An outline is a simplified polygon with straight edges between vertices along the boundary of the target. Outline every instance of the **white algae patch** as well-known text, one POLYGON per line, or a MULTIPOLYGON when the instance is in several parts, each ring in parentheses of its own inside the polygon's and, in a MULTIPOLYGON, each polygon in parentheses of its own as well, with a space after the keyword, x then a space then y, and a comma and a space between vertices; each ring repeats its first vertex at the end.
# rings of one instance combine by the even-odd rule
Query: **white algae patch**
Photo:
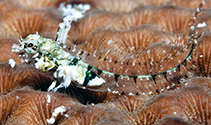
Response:
POLYGON ((55 123, 55 119, 59 114, 63 115, 63 114, 66 110, 65 106, 62 106, 55 108, 52 114, 52 117, 50 119, 46 119, 47 123, 50 124, 54 124, 55 123))
POLYGON ((84 17, 84 13, 92 7, 88 4, 83 4, 85 5, 81 4, 75 5, 67 4, 66 8, 65 5, 65 3, 61 3, 59 7, 59 10, 62 11, 64 17, 65 16, 72 15, 74 18, 74 20, 77 20, 83 17, 84 17))
POLYGON ((202 23, 200 23, 196 26, 199 28, 201 28, 206 26, 206 23, 204 22, 202 23))
POLYGON ((46 96, 47 102, 47 106, 51 101, 51 96, 49 95, 46 96))
POLYGON ((11 68, 14 68, 16 64, 16 63, 13 59, 9 59, 8 64, 10 64, 11 68))

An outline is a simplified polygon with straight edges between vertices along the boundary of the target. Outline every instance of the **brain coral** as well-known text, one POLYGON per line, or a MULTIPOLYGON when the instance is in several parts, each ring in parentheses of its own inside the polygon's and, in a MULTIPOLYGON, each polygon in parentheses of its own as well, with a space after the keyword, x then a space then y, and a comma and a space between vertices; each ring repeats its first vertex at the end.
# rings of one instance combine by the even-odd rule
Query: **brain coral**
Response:
POLYGON ((154 124, 165 125, 182 124, 186 125, 195 124, 210 124, 211 107, 210 103, 211 73, 211 38, 210 27, 211 13, 210 6, 211 0, 204 0, 205 4, 201 12, 201 0, 95 0, 0 0, 0 98, 0 118, 1 124, 77 124, 81 125, 98 124, 142 124, 149 125, 154 124), (87 63, 100 69, 114 73, 109 75, 104 73, 98 75, 109 82, 104 86, 110 89, 104 90, 99 87, 90 88, 85 86, 81 86, 75 81, 71 81, 70 86, 57 92, 49 92, 48 89, 54 82, 57 87, 60 81, 54 77, 53 73, 56 69, 47 72, 43 72, 35 68, 34 63, 36 60, 30 56, 28 62, 24 62, 24 59, 28 57, 23 53, 13 53, 11 50, 14 43, 18 44, 18 40, 32 34, 38 33, 42 36, 55 40, 57 35, 57 29, 64 16, 61 7, 62 5, 68 7, 75 5, 88 4, 91 6, 90 10, 84 13, 84 17, 71 23, 71 28, 68 33, 65 51, 81 58, 87 63), (134 76, 139 75, 148 75, 149 77, 138 79, 135 77, 122 78, 116 74, 130 75, 134 76), (16 63, 13 68, 13 64, 8 64, 9 59, 13 59, 16 63), (192 39, 197 40, 197 43, 191 44, 192 39), (203 35, 199 38, 194 38, 201 35, 203 35), (194 29, 195 32, 190 32, 194 29))

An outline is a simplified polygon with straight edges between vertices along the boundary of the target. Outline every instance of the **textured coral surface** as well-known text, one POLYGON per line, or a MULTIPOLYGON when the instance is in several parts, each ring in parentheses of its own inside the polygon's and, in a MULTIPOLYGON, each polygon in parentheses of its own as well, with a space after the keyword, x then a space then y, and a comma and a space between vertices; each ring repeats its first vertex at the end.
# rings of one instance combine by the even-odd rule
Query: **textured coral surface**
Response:
POLYGON ((30 124, 50 124, 49 121, 54 120, 53 124, 70 124, 87 125, 91 124, 102 125, 106 124, 117 125, 125 125, 132 124, 149 125, 153 124, 162 125, 174 125, 211 124, 211 35, 211 0, 206 0, 203 9, 196 19, 198 24, 206 23, 205 27, 198 26, 196 30, 199 34, 203 32, 203 36, 198 39, 198 43, 192 48, 188 44, 188 37, 190 33, 190 25, 196 9, 202 0, 0 0, 0 124, 17 124, 21 125, 30 124), (40 71, 33 66, 33 60, 29 60, 29 63, 23 64, 18 54, 11 51, 12 45, 17 44, 20 37, 24 38, 28 35, 38 32, 41 36, 53 39, 56 39, 58 25, 63 19, 62 12, 58 9, 60 4, 64 2, 65 4, 90 4, 91 8, 82 19, 72 22, 70 31, 68 32, 67 45, 66 51, 71 52, 73 45, 77 45, 77 48, 87 52, 87 63, 100 69, 118 74, 131 75, 149 75, 167 71, 179 65, 180 67, 174 73, 154 78, 144 81, 136 80, 142 84, 131 83, 131 80, 120 80, 121 84, 117 86, 114 82, 115 76, 102 76, 109 81, 107 86, 115 90, 122 91, 122 94, 115 94, 115 92, 103 91, 97 88, 95 89, 83 88, 73 81, 69 87, 64 91, 58 92, 46 92, 54 79, 52 71, 46 72, 40 71), (180 65, 183 60, 184 60, 192 49, 191 58, 184 64, 180 65), (9 59, 13 59, 17 63, 13 68, 8 64, 9 59), (56 109, 63 108, 63 111, 56 115, 56 109), (123 91, 135 92, 134 94, 127 93, 123 91), (95 55, 95 58, 89 55, 95 55))

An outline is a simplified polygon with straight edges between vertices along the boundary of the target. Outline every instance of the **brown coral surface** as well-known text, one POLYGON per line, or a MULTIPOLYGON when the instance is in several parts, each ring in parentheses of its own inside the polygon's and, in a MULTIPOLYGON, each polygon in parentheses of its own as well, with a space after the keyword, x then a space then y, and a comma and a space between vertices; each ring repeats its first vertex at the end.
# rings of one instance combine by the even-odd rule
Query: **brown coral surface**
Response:
MULTIPOLYGON (((69 124, 88 125, 92 124, 99 125, 109 124, 114 125, 127 125, 131 124, 150 125, 154 124, 159 125, 174 125, 211 124, 211 56, 211 35, 210 30, 211 25, 210 6, 211 0, 205 0, 205 4, 202 11, 198 7, 202 0, 89 0, 0 0, 0 120, 0 124, 18 124, 22 125, 27 124, 69 124), (48 92, 48 88, 55 79, 53 75, 53 71, 45 72, 40 71, 34 67, 33 63, 34 59, 31 57, 28 63, 22 63, 25 58, 19 58, 20 54, 14 53, 11 50, 13 44, 18 44, 20 38, 24 38, 30 34, 38 33, 44 37, 55 39, 57 35, 57 29, 62 19, 62 11, 58 9, 61 3, 68 4, 91 4, 91 9, 85 13, 83 18, 71 23, 71 28, 68 34, 65 50, 75 56, 79 57, 85 62, 93 66, 102 70, 112 72, 110 75, 92 70, 108 82, 101 87, 93 87, 80 86, 76 81, 71 81, 70 86, 57 92, 48 92), (9 59, 13 59, 17 65, 8 64, 9 59), (203 34, 200 38, 196 38, 197 41, 190 41, 199 35, 203 34), (128 77, 122 77, 118 74, 126 75, 128 77), (191 32, 194 28, 196 32, 191 32), (60 109, 59 113, 56 111, 60 109)), ((56 84, 58 87, 59 81, 56 84)))

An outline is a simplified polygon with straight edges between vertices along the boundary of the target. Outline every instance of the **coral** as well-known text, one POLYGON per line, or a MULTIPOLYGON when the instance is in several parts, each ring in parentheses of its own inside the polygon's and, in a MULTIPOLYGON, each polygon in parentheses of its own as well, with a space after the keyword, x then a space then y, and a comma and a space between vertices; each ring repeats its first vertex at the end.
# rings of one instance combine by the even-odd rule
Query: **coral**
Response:
POLYGON ((210 77, 211 75, 211 55, 210 57, 211 53, 211 35, 209 34, 207 34, 207 35, 200 39, 198 43, 198 50, 196 55, 197 61, 196 63, 197 67, 197 75, 201 76, 210 77))
POLYGON ((16 8, 18 6, 14 3, 16 2, 11 2, 11 0, 1 0, 0 5, 0 15, 1 13, 0 17, 1 17, 7 13, 7 11, 13 8, 16 8))
POLYGON ((68 35, 70 40, 71 41, 73 42, 80 38, 80 39, 84 40, 91 32, 99 28, 107 25, 115 16, 114 14, 107 12, 95 10, 86 14, 84 18, 83 18, 77 22, 73 22, 71 26, 71 28, 68 35))
MULTIPOLYGON (((192 0, 191 2, 188 0, 171 0, 167 3, 174 6, 176 6, 188 8, 192 8, 193 9, 197 7, 195 6, 198 6, 201 2, 201 0, 192 0)), ((206 4, 205 4, 203 8, 208 9, 210 8, 210 0, 204 0, 206 4)))
POLYGON ((189 123, 184 121, 182 118, 178 117, 166 117, 163 119, 161 119, 157 125, 192 125, 189 123))
POLYGON ((28 65, 18 65, 13 68, 8 64, 6 63, 1 63, 0 66, 0 73, 1 71, 0 80, 0 86, 1 94, 3 94, 3 95, 9 92, 14 89, 20 88, 24 86, 29 86, 35 89, 39 89, 46 90, 53 80, 54 79, 50 76, 48 76, 36 69, 28 65))
POLYGON ((138 2, 135 0, 115 0, 117 1, 109 0, 98 0, 98 1, 96 0, 97 4, 96 5, 96 9, 108 11, 113 12, 129 12, 133 10, 134 9, 139 6, 138 2))
POLYGON ((154 20, 153 24, 158 25, 158 27, 166 31, 174 33, 180 33, 185 31, 189 29, 189 24, 191 20, 191 18, 189 18, 193 16, 193 11, 188 9, 181 8, 170 6, 163 6, 165 7, 161 7, 159 11, 160 11, 159 14, 157 14, 156 20, 154 20))
POLYGON ((138 27, 136 26, 140 26, 144 24, 150 24, 153 20, 153 19, 158 12, 157 9, 159 7, 155 6, 143 6, 139 7, 134 10, 127 13, 116 13, 115 16, 110 23, 109 25, 108 23, 106 27, 112 27, 112 29, 119 30, 123 30, 138 27))
MULTIPOLYGON (((17 107, 19 103, 22 99, 20 99, 20 97, 24 97, 24 95, 22 95, 23 93, 21 94, 17 91, 13 91, 11 92, 6 95, 1 95, 0 98, 0 115, 1 113, 0 118, 1 124, 4 124, 5 122, 11 114, 16 107, 17 107)), ((25 94, 26 93, 29 91, 25 90, 25 94)))
POLYGON ((182 118, 183 120, 188 121, 192 123, 209 124, 210 120, 209 116, 210 114, 209 110, 210 108, 209 100, 211 99, 210 96, 210 92, 201 88, 202 87, 196 86, 190 86, 188 87, 184 87, 180 89, 163 93, 154 98, 151 99, 147 102, 146 102, 144 107, 134 115, 135 118, 138 124, 154 124, 158 122, 158 120, 163 118, 166 116, 178 116, 182 118))
MULTIPOLYGON (((22 100, 19 103, 18 107, 14 109, 12 113, 10 114, 10 118, 7 120, 5 124, 47 124, 47 119, 50 119, 54 110, 59 107, 62 106, 64 106, 66 110, 64 113, 65 113, 74 108, 82 106, 78 103, 73 100, 75 99, 70 98, 68 95, 56 93, 49 93, 36 91, 30 90, 27 93, 24 89, 16 92, 18 97, 18 100, 22 100), (19 97, 19 94, 20 95, 22 96, 19 97)), ((55 123, 58 123, 62 117, 65 117, 65 114, 61 115, 58 115, 55 119, 55 123)))
POLYGON ((79 101, 83 104, 92 104, 101 103, 107 100, 109 100, 113 98, 116 98, 117 95, 109 93, 105 91, 100 91, 99 88, 94 89, 94 92, 93 89, 91 90, 89 90, 89 88, 84 89, 84 88, 77 87, 77 83, 73 82, 72 82, 70 86, 68 88, 64 89, 60 89, 59 91, 63 92, 61 93, 66 93, 79 101))
POLYGON ((144 96, 135 96, 123 95, 119 97, 110 97, 108 101, 107 99, 106 101, 107 102, 102 105, 112 108, 116 108, 120 110, 128 111, 129 112, 135 112, 141 110, 141 107, 142 109, 144 103, 151 97, 146 95, 144 96))
POLYGON ((49 7, 53 7, 57 5, 55 4, 58 4, 59 0, 44 0, 46 1, 40 0, 33 0, 29 1, 25 0, 16 0, 17 3, 26 8, 34 9, 37 8, 49 7))
MULTIPOLYGON (((146 124, 173 125, 182 124, 186 125, 195 124, 210 124, 210 116, 211 82, 210 78, 211 72, 210 55, 211 51, 210 42, 210 0, 205 0, 205 5, 201 4, 201 0, 92 0, 33 0, 29 1, 23 0, 0 0, 0 7, 0 100, 0 118, 1 124, 77 124, 81 125, 86 124, 146 124), (39 70, 34 66, 36 63, 32 55, 26 55, 26 52, 14 53, 11 52, 12 44, 24 43, 26 36, 33 34, 37 32, 44 38, 49 38, 62 43, 56 47, 58 52, 58 46, 63 46, 65 50, 80 60, 85 62, 96 68, 89 70, 95 73, 107 82, 101 86, 88 86, 79 84, 78 81, 71 81, 66 88, 59 88, 57 92, 49 92, 49 87, 53 86, 58 87, 63 80, 52 74, 58 67, 59 54, 55 56, 58 60, 50 59, 55 62, 55 67, 50 70, 44 69, 43 72, 39 70), (88 12, 78 16, 85 16, 80 19, 70 19, 71 23, 66 42, 59 41, 60 37, 63 32, 56 39, 57 33, 57 28, 64 24, 63 29, 68 29, 64 23, 60 23, 64 15, 63 10, 70 8, 80 11, 81 4, 90 4, 91 8, 88 12), (77 7, 73 6, 77 3, 77 7)), ((42 58, 44 50, 39 50, 38 53, 42 58)), ((30 39, 27 43, 27 47, 30 47, 30 39)), ((77 11, 72 11, 77 17, 77 11)), ((75 59, 69 62, 74 63, 75 59)))
POLYGON ((168 3, 170 1, 168 0, 138 0, 141 5, 146 5, 144 6, 151 5, 164 5, 168 3))
POLYGON ((1 46, 0 51, 0 62, 8 62, 10 58, 14 59, 16 62, 16 64, 21 64, 21 58, 19 58, 17 54, 12 52, 11 53, 11 48, 13 44, 17 43, 17 39, 1 39, 0 42, 1 46))
POLYGON ((182 82, 181 86, 187 86, 196 85, 201 87, 205 89, 211 89, 211 79, 209 76, 208 78, 202 77, 193 77, 195 78, 191 78, 186 80, 182 82))
POLYGON ((49 12, 44 10, 35 10, 23 9, 19 7, 16 7, 16 8, 9 10, 9 12, 2 17, 0 21, 1 22, 0 29, 1 36, 6 37, 11 37, 20 38, 20 35, 23 39, 24 38, 29 34, 38 32, 44 36, 53 37, 55 38, 56 30, 58 26, 59 22, 60 21, 49 12), (53 33, 48 32, 47 34, 45 30, 50 31, 53 33))
POLYGON ((95 105, 93 106, 89 106, 83 107, 76 109, 74 109, 72 110, 67 113, 69 117, 65 118, 61 120, 61 124, 95 124, 99 124, 103 123, 105 124, 107 122, 112 124, 116 123, 117 124, 134 124, 133 120, 130 116, 130 114, 128 114, 125 112, 120 110, 116 110, 106 107, 99 105, 95 105))

